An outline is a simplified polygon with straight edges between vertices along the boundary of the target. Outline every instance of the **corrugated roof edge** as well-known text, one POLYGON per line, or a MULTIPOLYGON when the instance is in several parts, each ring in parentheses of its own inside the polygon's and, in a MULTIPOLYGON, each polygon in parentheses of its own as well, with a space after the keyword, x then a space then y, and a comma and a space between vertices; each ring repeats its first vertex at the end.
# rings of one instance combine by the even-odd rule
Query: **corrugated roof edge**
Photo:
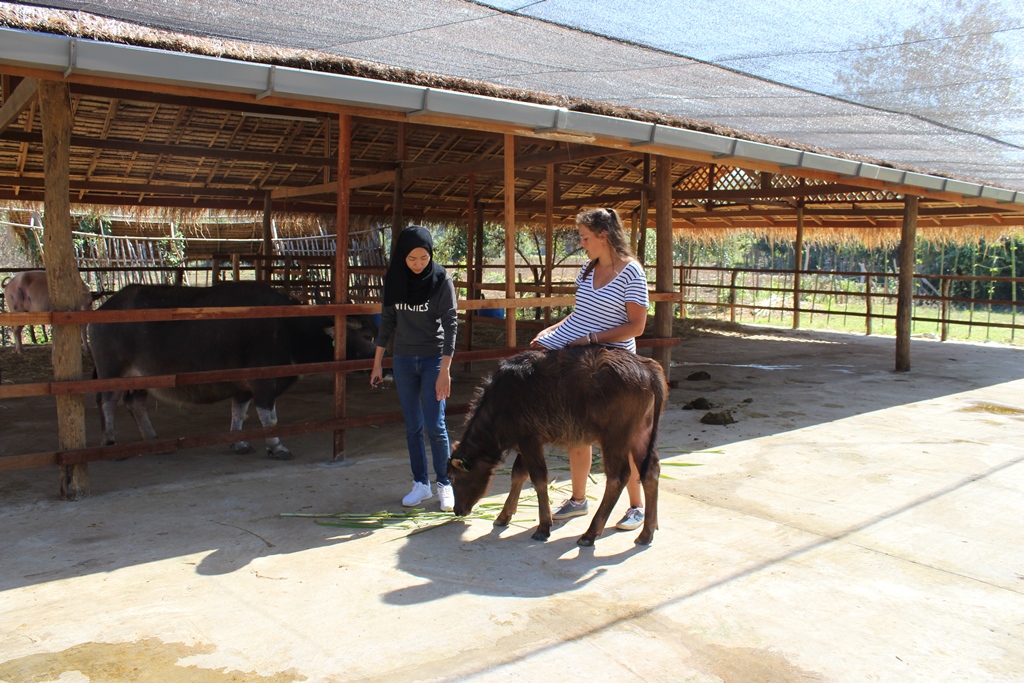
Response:
POLYGON ((703 132, 596 114, 572 111, 559 107, 371 79, 148 48, 0 27, 0 63, 32 68, 132 80, 290 98, 399 111, 412 115, 428 113, 531 128, 538 132, 562 132, 630 141, 637 146, 654 144, 724 158, 772 163, 784 168, 834 172, 845 176, 875 179, 973 198, 994 199, 1001 203, 1024 204, 1024 192, 956 180, 934 175, 900 170, 703 132))

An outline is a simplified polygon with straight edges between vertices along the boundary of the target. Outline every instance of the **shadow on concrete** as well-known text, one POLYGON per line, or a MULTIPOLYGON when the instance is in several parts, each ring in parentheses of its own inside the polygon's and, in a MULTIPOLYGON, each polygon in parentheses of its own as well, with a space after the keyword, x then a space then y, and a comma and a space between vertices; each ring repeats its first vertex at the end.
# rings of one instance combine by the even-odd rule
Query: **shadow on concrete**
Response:
MULTIPOLYGON (((374 532, 330 529, 279 515, 284 512, 362 512, 401 508, 397 503, 409 480, 402 425, 351 430, 348 466, 330 465, 330 434, 305 435, 286 441, 298 457, 290 463, 201 449, 90 465, 94 496, 76 503, 57 502, 57 473, 50 469, 0 472, 0 543, 4 548, 0 591, 171 558, 182 558, 203 575, 221 575, 244 569, 256 558, 297 553, 314 548, 344 545, 374 532)), ((890 338, 748 329, 715 330, 686 337, 674 352, 676 388, 672 390, 669 415, 683 441, 659 444, 664 455, 706 449, 1024 378, 1024 349, 914 340, 912 372, 893 373, 894 341, 890 338), (700 411, 676 410, 698 396, 735 411, 737 423, 725 426, 703 425, 700 411), (711 379, 689 382, 684 377, 703 369, 711 379)), ((421 586, 382 596, 390 604, 414 604, 457 593, 538 597, 574 590, 642 550, 638 547, 609 558, 575 548, 575 535, 541 544, 528 539, 536 520, 530 525, 467 539, 465 524, 456 523, 402 540, 398 568, 425 581, 421 586), (477 575, 467 576, 463 561, 470 556, 477 575)), ((52 447, 55 420, 49 399, 23 399, 0 404, 6 430, 2 448, 5 453, 37 452, 52 447)), ((227 404, 184 410, 165 406, 151 412, 159 434, 201 433, 225 428, 230 417, 227 404)), ((321 418, 331 414, 330 378, 305 378, 279 403, 280 420, 321 418)), ((349 381, 349 404, 376 410, 397 409, 395 393, 372 392, 354 377, 349 381)), ((480 362, 467 372, 457 364, 453 401, 467 400, 489 366, 480 362)), ((137 438, 132 420, 122 411, 119 418, 125 441, 137 438)), ((98 438, 96 407, 86 402, 91 439, 98 438)), ((449 420, 453 439, 461 435, 461 418, 449 420)))

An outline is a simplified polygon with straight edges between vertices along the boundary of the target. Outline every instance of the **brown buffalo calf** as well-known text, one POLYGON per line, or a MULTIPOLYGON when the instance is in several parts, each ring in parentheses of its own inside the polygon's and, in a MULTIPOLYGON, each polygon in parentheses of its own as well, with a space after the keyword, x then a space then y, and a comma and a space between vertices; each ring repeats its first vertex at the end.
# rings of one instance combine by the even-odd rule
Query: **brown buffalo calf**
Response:
POLYGON ((469 412, 463 437, 454 447, 448 470, 454 486, 456 515, 467 515, 488 489, 495 469, 506 451, 516 450, 510 493, 494 525, 507 526, 516 510, 520 493, 528 475, 538 495, 540 523, 532 538, 543 541, 549 538, 552 516, 548 494, 548 475, 543 448, 546 443, 567 447, 600 444, 606 480, 605 494, 589 528, 576 543, 589 547, 601 532, 630 475, 629 458, 635 459, 645 493, 645 524, 635 543, 649 544, 657 527, 657 501, 660 466, 656 445, 658 426, 667 396, 667 386, 662 368, 655 361, 623 350, 588 345, 552 351, 528 351, 504 360, 478 393, 469 412))
MULTIPOLYGON (((46 273, 40 269, 33 271, 24 271, 4 281, 3 285, 5 302, 9 313, 27 313, 46 312, 51 310, 51 304, 46 273)), ((81 284, 82 290, 79 309, 84 311, 92 308, 93 297, 84 280, 81 284)), ((22 353, 22 331, 24 326, 13 326, 16 353, 22 353)), ((83 324, 82 329, 83 348, 86 348, 86 329, 83 324)))

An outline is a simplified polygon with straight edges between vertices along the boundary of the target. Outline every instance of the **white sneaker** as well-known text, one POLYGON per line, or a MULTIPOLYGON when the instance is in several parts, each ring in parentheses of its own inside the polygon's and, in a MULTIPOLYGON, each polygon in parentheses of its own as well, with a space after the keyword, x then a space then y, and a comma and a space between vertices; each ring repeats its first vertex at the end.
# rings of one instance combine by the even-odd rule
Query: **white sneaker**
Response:
POLYGON ((433 496, 430 484, 424 484, 414 481, 412 489, 402 500, 402 505, 408 507, 412 507, 417 505, 433 496))
POLYGON ((440 503, 440 510, 445 512, 453 510, 454 504, 454 492, 451 484, 446 485, 438 483, 437 486, 437 493, 440 503))
POLYGON ((455 508, 455 489, 449 484, 437 483, 437 500, 440 501, 441 507, 441 512, 452 512, 453 508, 455 508))

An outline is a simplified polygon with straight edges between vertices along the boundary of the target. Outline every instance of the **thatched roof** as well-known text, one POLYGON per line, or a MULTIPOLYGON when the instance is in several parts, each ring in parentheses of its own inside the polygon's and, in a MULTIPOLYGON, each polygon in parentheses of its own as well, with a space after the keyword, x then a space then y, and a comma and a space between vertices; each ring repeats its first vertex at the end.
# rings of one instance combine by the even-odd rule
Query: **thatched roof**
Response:
MULTIPOLYGON (((337 107, 234 96, 213 92, 71 75, 67 77, 74 108, 71 169, 72 200, 84 208, 107 207, 123 215, 163 216, 178 223, 201 224, 212 211, 260 222, 268 193, 273 197, 272 216, 282 233, 332 223, 337 201, 331 190, 310 191, 336 180, 337 107)), ((903 209, 902 192, 822 174, 791 173, 676 157, 672 169, 674 229, 706 241, 738 231, 791 239, 798 220, 803 220, 806 240, 898 241, 903 209)), ((350 213, 389 221, 394 206, 394 169, 403 167, 403 214, 412 220, 467 221, 471 202, 486 220, 499 220, 504 208, 504 130, 479 124, 461 125, 428 117, 413 119, 390 112, 353 111, 350 213), (404 162, 397 164, 399 145, 405 145, 404 162)), ((694 130, 893 167, 898 165, 656 112, 381 64, 312 50, 219 39, 132 24, 78 12, 0 3, 0 25, 26 30, 452 90, 694 130)), ((592 205, 613 206, 626 216, 640 218, 643 194, 650 189, 651 160, 643 149, 599 139, 589 146, 550 135, 517 135, 515 192, 518 222, 530 227, 546 224, 547 167, 555 163, 554 221, 568 224, 579 210, 592 205)), ((922 192, 920 231, 925 238, 956 239, 981 235, 992 238, 1021 231, 1024 219, 1017 206, 955 199, 947 194, 922 192)), ((33 101, 0 134, 0 203, 28 205, 42 201, 43 165, 38 107, 33 101)), ((30 69, 0 65, 5 102, 30 69)))

